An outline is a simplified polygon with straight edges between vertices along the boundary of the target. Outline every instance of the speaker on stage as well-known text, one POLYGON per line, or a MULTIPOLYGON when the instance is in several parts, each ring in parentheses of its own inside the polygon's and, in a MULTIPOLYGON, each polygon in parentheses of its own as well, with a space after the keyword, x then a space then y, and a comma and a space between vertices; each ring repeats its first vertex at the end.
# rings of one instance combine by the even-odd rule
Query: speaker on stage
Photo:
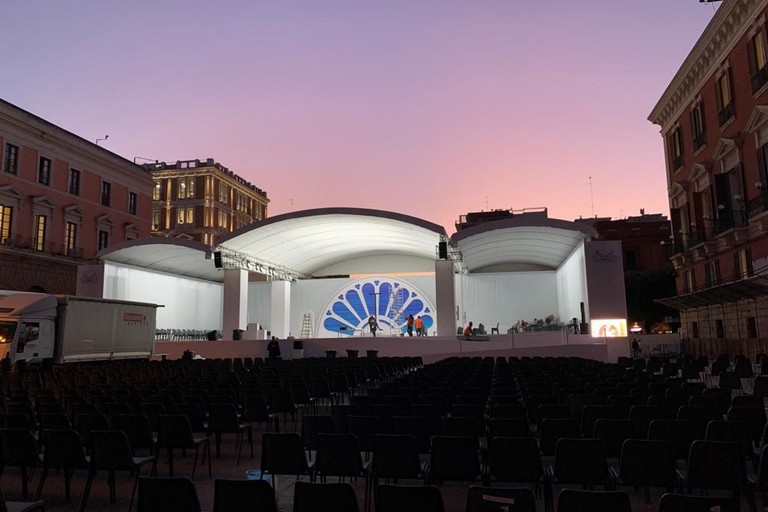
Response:
POLYGON ((445 241, 440 241, 438 247, 438 251, 439 259, 443 260, 448 259, 448 253, 447 242, 445 241))
POLYGON ((216 268, 220 269, 223 268, 222 259, 222 255, 220 251, 217 251, 213 253, 215 269, 216 268))

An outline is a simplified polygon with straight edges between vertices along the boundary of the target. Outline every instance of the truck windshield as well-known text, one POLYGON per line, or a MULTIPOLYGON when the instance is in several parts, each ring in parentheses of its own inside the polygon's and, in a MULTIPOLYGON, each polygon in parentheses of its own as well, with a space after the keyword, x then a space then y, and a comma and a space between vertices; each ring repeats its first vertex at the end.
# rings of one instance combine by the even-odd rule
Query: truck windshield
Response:
POLYGON ((12 343, 17 327, 17 322, 0 322, 0 344, 12 343))

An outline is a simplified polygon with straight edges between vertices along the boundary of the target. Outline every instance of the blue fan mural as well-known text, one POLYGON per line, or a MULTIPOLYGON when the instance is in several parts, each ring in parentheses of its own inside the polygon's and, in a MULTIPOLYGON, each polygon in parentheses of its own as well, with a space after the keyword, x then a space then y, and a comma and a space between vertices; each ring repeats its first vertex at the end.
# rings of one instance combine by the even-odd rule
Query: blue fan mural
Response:
POLYGON ((335 335, 339 333, 351 336, 357 331, 368 330, 368 317, 376 316, 382 334, 394 333, 396 334, 406 332, 405 319, 410 315, 416 317, 421 316, 425 329, 429 330, 435 322, 434 308, 422 292, 410 283, 388 277, 369 277, 351 283, 345 287, 328 302, 318 328, 318 332, 326 331, 335 335))

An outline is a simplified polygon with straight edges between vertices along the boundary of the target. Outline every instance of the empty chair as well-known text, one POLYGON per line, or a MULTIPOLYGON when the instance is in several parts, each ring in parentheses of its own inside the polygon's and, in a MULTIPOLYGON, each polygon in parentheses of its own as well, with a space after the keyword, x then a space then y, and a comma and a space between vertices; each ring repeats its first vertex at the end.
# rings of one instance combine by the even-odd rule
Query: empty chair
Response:
POLYGON ((90 460, 90 468, 81 502, 81 512, 85 510, 93 480, 97 472, 101 470, 107 471, 110 497, 110 503, 116 503, 115 471, 128 471, 136 475, 131 495, 130 509, 132 505, 142 466, 153 463, 152 474, 156 474, 156 468, 154 464, 156 460, 154 456, 144 457, 134 457, 127 436, 121 431, 93 431, 93 448, 90 460))
POLYGON ((150 455, 154 455, 157 445, 157 440, 149 420, 144 414, 134 414, 122 415, 117 416, 116 426, 116 430, 121 430, 126 433, 132 448, 135 450, 140 448, 148 450, 150 455))
MULTIPOLYGON (((0 453, 0 476, 7 467, 19 467, 22 486, 22 497, 26 500, 29 495, 28 485, 31 478, 31 473, 34 469, 43 467, 43 461, 39 454, 40 450, 31 430, 19 428, 0 428, 0 435, 1 448, 0 453)), ((39 485, 34 499, 38 499, 42 489, 39 485)))
POLYGON ((552 497, 546 484, 538 446, 534 438, 518 438, 498 437, 491 443, 487 477, 487 484, 498 482, 517 484, 521 483, 534 485, 537 491, 544 483, 546 508, 551 509, 552 497))
POLYGON ((693 439, 690 427, 688 422, 684 420, 653 420, 649 425, 647 438, 650 440, 666 440, 672 442, 674 459, 687 459, 689 453, 690 445, 693 439))
POLYGON ((241 456, 243 441, 246 434, 251 450, 251 457, 253 457, 253 441, 252 428, 250 423, 244 423, 239 420, 235 406, 231 404, 210 404, 209 409, 209 422, 208 424, 209 432, 214 434, 215 438, 217 457, 220 457, 221 434, 226 433, 232 433, 236 434, 235 444, 238 451, 237 465, 239 465, 241 456))
POLYGON ((271 474, 276 487, 276 475, 312 475, 313 464, 307 462, 304 450, 304 444, 299 433, 274 433, 268 432, 263 434, 262 441, 261 462, 260 466, 262 479, 265 474, 271 474))
POLYGON ((650 487, 664 487, 668 492, 672 492, 677 478, 673 448, 670 441, 656 441, 636 439, 629 439, 624 442, 621 453, 619 471, 614 473, 614 480, 622 484, 637 487, 644 487, 646 502, 651 503, 650 487))
POLYGON ((613 419, 616 415, 615 407, 608 405, 587 405, 582 408, 581 421, 581 427, 582 435, 586 437, 592 437, 593 435, 595 422, 601 419, 613 419))
POLYGON ((635 437, 640 438, 646 438, 650 422, 654 420, 671 420, 675 419, 675 413, 674 409, 664 406, 635 405, 631 407, 629 414, 629 420, 633 421, 635 428, 635 437))
POLYGON ((431 446, 430 430, 427 421, 424 417, 416 416, 395 416, 393 419, 393 434, 412 434, 416 439, 420 453, 429 453, 431 446))
POLYGON ((731 497, 722 497, 696 496, 667 493, 662 496, 659 503, 658 512, 711 512, 719 510, 722 512, 740 512, 740 504, 731 497))
POLYGON ((347 429, 348 433, 353 434, 357 437, 361 451, 369 455, 374 451, 375 445, 375 436, 382 432, 381 428, 378 421, 375 416, 370 415, 349 415, 347 418, 347 429))
POLYGON ((138 512, 200 512, 201 507, 196 488, 194 484, 188 477, 140 477, 138 487, 137 508, 138 512))
POLYGON ((557 444, 554 465, 549 472, 554 483, 563 484, 576 484, 586 486, 603 485, 608 491, 610 486, 605 451, 602 441, 598 439, 575 439, 563 438, 557 444))
POLYGON ((487 444, 490 446, 495 437, 528 437, 530 433, 527 421, 523 418, 492 418, 489 422, 487 437, 487 444))
POLYGON ((690 493, 692 489, 730 491, 735 502, 740 503, 741 489, 746 485, 745 470, 745 464, 741 446, 737 443, 714 441, 695 440, 691 446, 687 466, 687 473, 685 477, 685 486, 690 493))
POLYGON ((459 481, 472 481, 480 477, 480 466, 477 451, 477 442, 472 436, 435 436, 432 440, 432 452, 428 480, 440 483, 446 480, 459 481))
POLYGON ((513 510, 516 512, 536 512, 536 502, 535 497, 532 491, 526 488, 504 488, 486 487, 474 485, 468 489, 466 507, 466 512, 485 512, 491 510, 497 511, 502 510, 513 510))
POLYGON ((634 437, 634 424, 631 420, 619 419, 600 419, 595 422, 592 437, 603 440, 607 457, 612 458, 619 457, 624 440, 634 437))
POLYGON ((369 493, 374 495, 378 487, 378 479, 418 479, 425 483, 427 478, 426 465, 422 464, 419 458, 419 451, 417 443, 414 437, 410 435, 376 434, 375 439, 375 446, 371 471, 371 483, 374 493, 369 493))
POLYGON ((256 423, 265 423, 266 430, 272 429, 277 432, 279 429, 279 415, 270 412, 266 399, 262 394, 250 393, 242 395, 242 414, 240 418, 241 422, 256 423))
POLYGON ((71 478, 74 470, 88 470, 90 466, 90 460, 85 456, 84 448, 76 431, 70 429, 66 430, 45 430, 44 455, 43 468, 40 479, 38 494, 42 492, 50 469, 62 470, 64 474, 65 488, 65 501, 69 502, 71 495, 71 478))
POLYGON ((429 485, 420 486, 388 485, 385 484, 378 487, 376 506, 376 512, 444 512, 444 506, 441 494, 439 488, 429 485))
POLYGON ((216 479, 214 483, 214 495, 213 512, 250 512, 254 511, 265 512, 277 512, 277 507, 274 488, 266 480, 238 480, 216 479))
POLYGON ((160 432, 158 438, 158 447, 166 450, 170 476, 174 477, 174 450, 180 449, 181 450, 194 449, 195 451, 191 478, 194 479, 198 460, 199 451, 201 446, 203 447, 202 462, 205 462, 207 455, 208 461, 209 478, 212 476, 209 438, 205 436, 194 436, 192 430, 191 424, 187 416, 179 414, 172 415, 162 415, 158 416, 160 432))
POLYGON ((585 511, 594 512, 632 512, 629 496, 625 492, 617 491, 593 491, 585 490, 565 489, 560 492, 558 497, 557 508, 557 512, 581 512, 585 511))
POLYGON ((315 478, 320 477, 321 482, 325 482, 327 476, 337 476, 341 482, 345 477, 352 478, 364 477, 366 482, 366 497, 368 489, 368 474, 369 464, 363 464, 357 439, 353 434, 319 434, 318 441, 317 457, 314 468, 315 478))
POLYGON ((356 494, 354 488, 347 483, 313 483, 297 481, 294 486, 294 499, 293 512, 314 512, 320 510, 331 510, 339 512, 358 512, 359 508, 356 494))
POLYGON ((323 433, 335 433, 335 424, 332 417, 328 415, 308 415, 304 414, 302 418, 301 435, 311 459, 311 452, 317 450, 317 444, 318 436, 323 433))
POLYGON ((577 438, 581 436, 579 422, 572 419, 545 419, 541 425, 539 444, 542 454, 549 456, 555 455, 556 447, 559 440, 563 438, 577 438))

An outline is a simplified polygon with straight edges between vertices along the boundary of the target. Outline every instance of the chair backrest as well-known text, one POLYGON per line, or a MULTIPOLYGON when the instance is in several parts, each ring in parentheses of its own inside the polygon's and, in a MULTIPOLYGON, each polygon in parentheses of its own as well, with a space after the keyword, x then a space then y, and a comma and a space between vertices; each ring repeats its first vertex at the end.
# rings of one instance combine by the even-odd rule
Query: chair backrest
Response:
POLYGON ((539 483, 542 477, 543 470, 538 446, 536 440, 531 437, 497 437, 491 442, 489 472, 497 481, 512 482, 539 483))
POLYGON ((278 475, 283 474, 297 475, 308 473, 308 466, 304 450, 304 443, 299 434, 295 433, 280 433, 264 432, 262 439, 261 468, 263 472, 278 475))
POLYGON ((42 466, 42 461, 39 456, 39 447, 32 431, 24 428, 0 428, 0 461, 5 466, 32 468, 42 466))
POLYGON ((634 437, 634 424, 631 420, 613 419, 600 419, 595 422, 592 437, 603 440, 607 457, 619 457, 622 446, 625 440, 634 437))
POLYGON ((128 438, 124 432, 116 430, 95 430, 91 432, 93 439, 93 445, 91 459, 91 467, 102 470, 133 470, 134 468, 132 449, 129 442, 128 438))
POLYGON ((374 415, 347 415, 347 431, 352 434, 356 435, 362 451, 370 452, 374 450, 375 444, 375 435, 382 432, 379 422, 374 415))
POLYGON ((745 463, 741 445, 732 442, 710 441, 696 440, 691 444, 687 467, 688 467, 687 484, 688 488, 730 490, 736 492, 745 484, 745 463))
POLYGON ((297 481, 294 488, 294 499, 293 512, 314 512, 320 510, 332 510, 336 512, 359 512, 359 507, 357 497, 354 489, 349 483, 313 483, 297 481))
POLYGON ((475 480, 480 473, 480 468, 477 451, 477 440, 470 436, 436 436, 432 439, 431 476, 439 481, 445 480, 464 481, 475 480))
POLYGON ((251 512, 255 510, 266 512, 277 512, 277 507, 274 489, 270 483, 265 480, 238 480, 216 479, 214 483, 214 495, 213 512, 251 512))
POLYGON ((393 419, 393 434, 408 434, 412 435, 416 438, 420 453, 428 453, 431 447, 431 434, 428 422, 423 416, 395 416, 393 419))
POLYGON ((484 512, 504 510, 513 510, 516 512, 536 512, 536 501, 533 492, 527 488, 505 488, 485 487, 473 485, 468 490, 466 506, 466 512, 484 512))
POLYGON ((158 415, 159 429, 158 443, 161 447, 168 448, 192 448, 195 444, 193 436, 191 424, 188 417, 182 414, 174 414, 170 415, 158 415))
POLYGON ((233 433, 241 431, 240 426, 235 405, 230 403, 211 403, 209 406, 209 431, 216 432, 222 432, 233 433))
POLYGON ((373 466, 377 476, 385 478, 418 478, 421 472, 418 446, 414 436, 408 435, 376 434, 373 462, 373 466))
POLYGON ((335 424, 331 415, 303 415, 302 420, 301 435, 307 449, 312 450, 317 450, 317 443, 319 434, 324 433, 335 433, 335 424))
POLYGON ((138 485, 138 496, 137 500, 138 512, 200 512, 201 508, 196 488, 193 482, 188 477, 140 477, 138 485))
POLYGON ((737 501, 729 497, 712 497, 684 495, 671 493, 665 493, 660 499, 658 508, 658 512, 711 512, 718 509, 722 512, 740 512, 740 507, 737 501))
POLYGON ((598 439, 575 439, 563 438, 558 441, 555 453, 554 476, 560 482, 579 484, 603 484, 608 476, 608 471, 604 446, 602 441, 598 439))
POLYGON ((620 460, 620 476, 623 484, 638 486, 655 486, 670 487, 675 484, 676 478, 675 460, 671 441, 659 440, 627 439, 623 445, 620 460))
POLYGON ((550 456, 555 455, 556 447, 559 440, 563 438, 576 438, 580 437, 580 427, 578 421, 571 419, 546 419, 541 423, 540 438, 540 447, 542 454, 550 456))
POLYGON ((442 496, 439 488, 431 485, 419 486, 388 485, 383 484, 378 487, 378 500, 376 507, 376 512, 445 512, 442 496))
POLYGON ((622 491, 594 491, 570 489, 563 489, 558 496, 557 512, 579 512, 583 511, 602 512, 633 512, 628 494, 622 491))
POLYGON ((318 435, 315 469, 318 473, 325 475, 358 477, 362 474, 363 468, 358 440, 353 434, 344 434, 322 433, 318 435))
POLYGON ((70 429, 65 430, 45 430, 45 441, 44 464, 49 467, 59 469, 71 468, 78 469, 87 469, 89 465, 89 461, 85 457, 84 449, 77 431, 70 429))

